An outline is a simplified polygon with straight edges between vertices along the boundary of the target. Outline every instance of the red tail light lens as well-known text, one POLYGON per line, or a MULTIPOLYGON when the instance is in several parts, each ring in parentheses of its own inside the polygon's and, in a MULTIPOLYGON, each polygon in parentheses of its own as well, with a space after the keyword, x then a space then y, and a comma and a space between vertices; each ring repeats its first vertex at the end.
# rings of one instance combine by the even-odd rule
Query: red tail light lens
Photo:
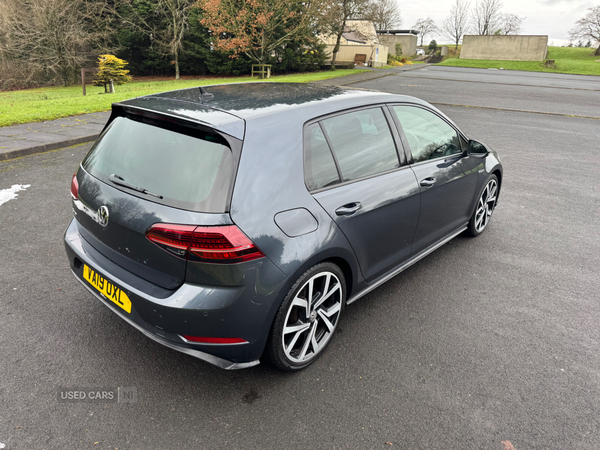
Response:
POLYGON ((146 233, 148 239, 175 256, 193 261, 217 263, 235 263, 244 262, 264 257, 264 255, 235 225, 211 227, 185 225, 155 224, 150 227, 146 233))
POLYGON ((146 232, 146 237, 151 241, 170 253, 181 258, 186 258, 190 245, 194 230, 198 227, 194 226, 162 224, 153 224, 146 232))
POLYGON ((190 259, 208 262, 227 263, 245 262, 265 256, 236 226, 223 226, 221 227, 199 227, 195 230, 190 249, 190 259))
POLYGON ((77 174, 76 172, 73 176, 70 189, 71 195, 74 200, 77 200, 78 198, 78 190, 79 188, 77 178, 77 174))
POLYGON ((241 338, 229 338, 207 337, 200 337, 184 335, 182 337, 188 341, 197 343, 216 344, 237 344, 246 343, 249 342, 241 338))

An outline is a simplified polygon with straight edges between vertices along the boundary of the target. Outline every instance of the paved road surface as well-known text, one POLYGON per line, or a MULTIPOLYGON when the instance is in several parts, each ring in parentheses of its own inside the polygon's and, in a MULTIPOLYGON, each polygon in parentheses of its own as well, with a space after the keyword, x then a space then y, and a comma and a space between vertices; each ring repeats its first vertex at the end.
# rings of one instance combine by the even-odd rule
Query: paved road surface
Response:
MULTIPOLYGON (((0 441, 9 449, 279 449, 284 448, 479 449, 504 450, 503 441, 510 441, 515 449, 600 449, 600 283, 598 275, 600 264, 600 121, 551 115, 444 106, 440 107, 468 133, 501 150, 506 176, 501 201, 488 230, 478 239, 459 237, 348 308, 339 333, 321 359, 300 374, 283 374, 263 365, 245 371, 225 372, 154 343, 115 316, 81 287, 69 272, 61 238, 70 217, 69 181, 89 144, 0 163, 0 191, 17 184, 32 185, 0 207, 0 441), (62 386, 87 389, 137 387, 138 403, 60 403, 57 396, 62 386)), ((511 86, 497 84, 474 95, 459 96, 481 86, 460 81, 461 89, 440 96, 442 102, 466 104, 480 102, 492 107, 505 96, 513 95, 511 86)), ((422 84, 395 75, 357 85, 411 93, 446 92, 448 83, 436 79, 418 89, 402 84, 422 84)), ((528 110, 561 109, 555 97, 560 90, 529 87, 534 98, 521 105, 528 110)), ((567 112, 579 107, 567 94, 563 110, 567 112)), ((598 93, 591 91, 589 101, 598 104, 598 93)))
POLYGON ((600 109, 598 101, 600 97, 600 77, 521 72, 455 68, 435 66, 430 66, 423 69, 409 72, 399 75, 385 77, 359 84, 357 86, 416 96, 433 103, 439 103, 542 112, 554 114, 573 115, 600 118, 600 109))

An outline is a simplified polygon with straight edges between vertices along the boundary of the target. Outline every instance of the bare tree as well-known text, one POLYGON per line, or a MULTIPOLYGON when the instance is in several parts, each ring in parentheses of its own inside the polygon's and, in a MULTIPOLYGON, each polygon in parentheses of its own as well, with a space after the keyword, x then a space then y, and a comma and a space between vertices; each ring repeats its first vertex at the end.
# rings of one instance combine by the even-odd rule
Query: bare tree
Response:
POLYGON ((469 25, 469 11, 470 3, 466 0, 456 0, 450 11, 450 14, 443 20, 441 30, 444 35, 455 43, 457 49, 460 42, 464 34, 468 31, 469 25))
POLYGON ((418 30, 421 38, 421 46, 423 45, 424 37, 431 34, 440 31, 432 18, 428 17, 425 19, 419 19, 411 29, 418 30))
POLYGON ((31 80, 43 74, 59 77, 65 86, 72 82, 80 68, 93 63, 98 54, 109 50, 108 41, 114 30, 110 21, 114 17, 114 13, 106 0, 30 0, 23 2, 16 0, 1 0, 0 5, 0 41, 0 60, 3 66, 8 64, 23 77, 21 82, 26 84, 31 80))
POLYGON ((475 32, 480 35, 492 35, 502 28, 502 15, 501 11, 502 7, 502 2, 499 0, 478 0, 474 9, 472 21, 475 32))
POLYGON ((335 68, 335 65, 340 46, 341 38, 346 29, 347 20, 363 18, 369 14, 370 0, 335 0, 333 1, 327 1, 323 2, 325 6, 319 25, 319 28, 326 36, 336 36, 336 42, 332 51, 332 68, 335 68))
POLYGON ((507 13, 501 15, 501 24, 500 34, 507 35, 517 35, 521 33, 522 29, 522 25, 526 17, 521 17, 515 14, 507 13))
POLYGON ((121 8, 121 19, 133 29, 148 35, 152 43, 162 55, 173 57, 172 62, 175 68, 175 79, 180 80, 179 56, 183 49, 183 39, 189 27, 189 15, 192 8, 197 5, 197 0, 157 0, 153 2, 148 1, 146 7, 140 7, 140 3, 133 0, 126 0, 125 7, 121 8))
POLYGON ((401 25, 402 21, 401 12, 398 4, 396 0, 371 0, 371 3, 369 7, 368 18, 373 21, 376 30, 381 30, 392 29, 401 25))
POLYGON ((574 27, 569 31, 570 39, 573 40, 577 39, 582 40, 587 39, 594 42, 599 46, 594 53, 595 56, 600 56, 600 5, 588 9, 588 13, 581 19, 577 21, 574 27))

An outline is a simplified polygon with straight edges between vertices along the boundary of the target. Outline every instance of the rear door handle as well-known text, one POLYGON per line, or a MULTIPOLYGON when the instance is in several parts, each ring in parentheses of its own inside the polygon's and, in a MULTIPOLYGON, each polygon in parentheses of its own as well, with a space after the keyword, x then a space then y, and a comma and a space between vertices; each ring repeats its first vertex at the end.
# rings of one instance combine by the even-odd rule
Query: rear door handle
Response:
POLYGON ((359 202, 354 202, 342 206, 335 210, 336 214, 339 216, 348 216, 353 214, 359 210, 362 206, 359 202))
POLYGON ((420 181, 420 186, 425 187, 430 187, 434 185, 436 181, 436 178, 432 177, 428 177, 420 181))

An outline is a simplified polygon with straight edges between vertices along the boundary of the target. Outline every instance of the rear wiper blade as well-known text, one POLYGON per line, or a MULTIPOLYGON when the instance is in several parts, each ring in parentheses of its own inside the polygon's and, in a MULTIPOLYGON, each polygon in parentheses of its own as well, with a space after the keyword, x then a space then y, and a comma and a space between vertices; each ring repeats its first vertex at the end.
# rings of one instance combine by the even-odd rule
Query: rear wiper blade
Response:
POLYGON ((122 177, 116 174, 111 174, 108 179, 115 184, 119 185, 138 192, 148 195, 156 197, 160 199, 164 199, 162 195, 155 194, 143 188, 138 187, 126 182, 122 177))

